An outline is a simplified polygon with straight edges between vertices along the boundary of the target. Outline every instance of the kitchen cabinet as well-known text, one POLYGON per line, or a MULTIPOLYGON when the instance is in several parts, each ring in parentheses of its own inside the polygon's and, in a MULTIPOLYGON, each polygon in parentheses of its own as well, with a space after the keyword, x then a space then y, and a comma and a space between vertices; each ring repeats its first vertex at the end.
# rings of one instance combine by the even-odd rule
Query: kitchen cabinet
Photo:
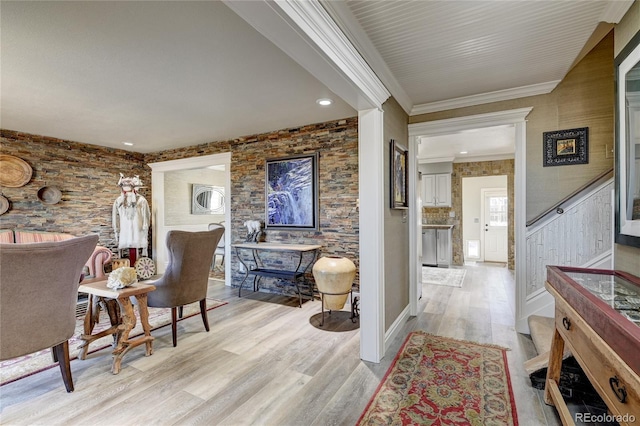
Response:
POLYGON ((452 253, 451 242, 451 237, 452 225, 423 225, 422 234, 422 243, 423 247, 422 254, 422 264, 428 266, 449 267, 451 264, 452 253))
POLYGON ((442 173, 440 174, 426 174, 422 176, 423 200, 423 206, 430 207, 451 207, 451 173, 442 173))

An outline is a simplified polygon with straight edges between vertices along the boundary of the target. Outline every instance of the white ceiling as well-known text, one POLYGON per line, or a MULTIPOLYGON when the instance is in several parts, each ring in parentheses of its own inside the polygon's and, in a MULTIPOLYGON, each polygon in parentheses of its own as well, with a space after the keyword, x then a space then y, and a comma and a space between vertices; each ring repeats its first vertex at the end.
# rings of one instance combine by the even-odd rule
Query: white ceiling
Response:
MULTIPOLYGON (((220 1, 12 2, 1 0, 1 73, 0 126, 4 128, 140 152, 149 152, 231 138, 357 115, 355 110, 220 1), (314 100, 327 96, 337 101, 329 108, 320 108, 314 100), (133 141, 134 147, 123 147, 122 141, 133 141)), ((498 96, 522 96, 523 90, 548 90, 563 78, 601 21, 614 22, 629 8, 631 1, 404 1, 331 1, 322 3, 405 110, 417 113, 454 105, 485 102, 498 96)), ((491 142, 477 138, 472 142, 477 156, 491 142)), ((439 142, 440 145, 462 150, 459 141, 439 142)), ((265 2, 254 1, 241 7, 258 7, 265 2)))
POLYGON ((221 140, 313 123, 354 116, 358 113, 219 1, 203 2, 119 2, 1 2, 2 47, 2 71, 1 124, 3 128, 140 152, 148 152, 221 140), (320 107, 315 100, 325 97, 333 98, 335 102, 331 107, 320 107), (133 148, 122 146, 124 141, 134 142, 133 148))
POLYGON ((449 134, 420 138, 418 149, 418 158, 434 161, 481 161, 490 158, 494 159, 501 158, 513 158, 515 147, 515 128, 511 125, 497 126, 462 131, 454 134, 449 134))

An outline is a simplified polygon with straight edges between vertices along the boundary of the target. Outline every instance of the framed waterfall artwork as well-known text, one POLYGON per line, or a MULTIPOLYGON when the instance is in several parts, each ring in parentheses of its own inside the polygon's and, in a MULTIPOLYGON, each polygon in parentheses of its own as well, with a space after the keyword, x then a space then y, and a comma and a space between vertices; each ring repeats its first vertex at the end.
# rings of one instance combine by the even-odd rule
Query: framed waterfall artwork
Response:
POLYGON ((318 199, 318 153, 272 159, 267 159, 265 168, 266 176, 265 194, 266 210, 265 228, 270 229, 312 230, 318 229, 319 218, 318 199))
POLYGON ((407 185, 408 180, 407 159, 408 151, 392 139, 391 141, 390 178, 391 209, 408 209, 407 185))

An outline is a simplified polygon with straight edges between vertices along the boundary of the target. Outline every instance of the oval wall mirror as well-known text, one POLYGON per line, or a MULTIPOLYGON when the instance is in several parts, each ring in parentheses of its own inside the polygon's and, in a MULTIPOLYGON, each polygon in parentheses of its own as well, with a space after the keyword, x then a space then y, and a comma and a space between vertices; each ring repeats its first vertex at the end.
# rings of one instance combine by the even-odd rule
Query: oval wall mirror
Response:
POLYGON ((193 184, 192 197, 192 214, 223 214, 225 207, 225 200, 224 187, 213 186, 211 185, 193 184))

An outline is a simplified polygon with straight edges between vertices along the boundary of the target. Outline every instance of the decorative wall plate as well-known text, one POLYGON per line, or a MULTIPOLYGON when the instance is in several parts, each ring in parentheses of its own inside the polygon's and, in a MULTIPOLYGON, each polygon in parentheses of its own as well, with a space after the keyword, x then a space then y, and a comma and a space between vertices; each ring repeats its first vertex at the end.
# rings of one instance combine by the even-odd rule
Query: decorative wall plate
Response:
POLYGON ((0 215, 1 215, 8 211, 10 206, 8 199, 5 197, 0 195, 0 215))
POLYGON ((151 278, 156 272, 155 264, 151 258, 145 257, 140 257, 135 263, 134 267, 136 271, 138 278, 143 280, 151 278))
POLYGON ((61 199, 62 195, 60 189, 54 186, 45 186, 38 190, 37 196, 40 201, 45 204, 54 204, 58 203, 61 199))
POLYGON ((0 174, 0 185, 8 187, 21 187, 27 184, 30 180, 33 172, 31 166, 23 160, 12 155, 0 154, 0 170, 2 170, 2 174, 0 174))

